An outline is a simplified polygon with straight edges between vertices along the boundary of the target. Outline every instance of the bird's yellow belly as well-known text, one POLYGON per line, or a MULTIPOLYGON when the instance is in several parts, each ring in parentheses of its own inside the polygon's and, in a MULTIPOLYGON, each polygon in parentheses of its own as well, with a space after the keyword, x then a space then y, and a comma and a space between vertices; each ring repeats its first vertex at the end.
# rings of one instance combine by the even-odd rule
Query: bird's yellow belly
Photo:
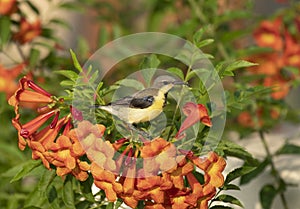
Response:
POLYGON ((128 122, 131 123, 137 123, 149 121, 155 118, 162 112, 162 108, 158 109, 148 108, 144 109, 131 109, 129 114, 128 115, 128 122))

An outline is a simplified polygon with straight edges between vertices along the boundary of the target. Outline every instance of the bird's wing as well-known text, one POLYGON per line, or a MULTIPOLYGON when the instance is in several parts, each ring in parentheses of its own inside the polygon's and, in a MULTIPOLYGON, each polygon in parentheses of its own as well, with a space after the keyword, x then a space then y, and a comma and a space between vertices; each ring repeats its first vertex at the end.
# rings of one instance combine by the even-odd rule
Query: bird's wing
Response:
POLYGON ((132 96, 128 96, 121 98, 108 104, 108 105, 112 105, 112 106, 116 105, 129 106, 133 98, 132 96))
POLYGON ((154 97, 152 96, 144 96, 146 97, 138 98, 134 98, 131 100, 130 107, 132 108, 136 108, 143 109, 148 107, 152 105, 154 100, 154 97))

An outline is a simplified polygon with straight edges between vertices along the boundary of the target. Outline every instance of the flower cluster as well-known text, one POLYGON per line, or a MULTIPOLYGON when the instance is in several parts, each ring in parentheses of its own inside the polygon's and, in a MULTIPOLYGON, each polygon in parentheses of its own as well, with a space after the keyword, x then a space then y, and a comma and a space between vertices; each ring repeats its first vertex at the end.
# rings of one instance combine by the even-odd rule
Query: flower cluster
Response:
MULTIPOLYGON (((18 131, 19 147, 23 151, 27 145, 32 151, 32 159, 40 159, 46 168, 56 167, 56 173, 60 176, 71 174, 81 181, 86 181, 90 172, 94 179, 94 183, 97 187, 105 192, 107 200, 113 202, 120 198, 130 207, 136 208, 139 202, 143 201, 145 208, 204 208, 208 208, 208 201, 214 197, 217 188, 222 186, 224 182, 222 172, 226 164, 225 160, 212 151, 205 157, 198 157, 193 152, 177 149, 175 144, 162 138, 157 138, 150 141, 134 142, 124 138, 117 140, 113 143, 104 139, 105 126, 98 124, 93 124, 83 119, 79 111, 73 107, 69 108, 69 113, 61 117, 61 110, 64 106, 64 101, 52 95, 31 81, 25 77, 19 81, 20 87, 9 100, 9 104, 15 107, 16 117, 11 121, 18 131), (22 123, 20 107, 37 108, 38 116, 26 123, 22 123), (73 129, 72 119, 78 119, 77 127, 73 129)), ((182 108, 186 118, 174 139, 179 142, 185 136, 184 131, 199 121, 208 126, 212 126, 206 107, 189 102, 182 108)))
POLYGON ((157 138, 151 141, 145 141, 142 146, 134 146, 125 139, 118 140, 113 143, 103 140, 103 135, 105 127, 101 125, 94 125, 87 121, 81 121, 75 131, 79 134, 78 137, 86 151, 87 155, 91 162, 91 173, 93 176, 95 185, 100 189, 105 191, 106 196, 109 201, 113 202, 120 198, 129 206, 133 208, 137 207, 139 201, 144 201, 145 208, 202 208, 208 208, 208 201, 216 194, 216 188, 221 187, 224 182, 222 172, 226 164, 225 160, 213 152, 208 153, 207 157, 197 157, 190 151, 177 150, 174 144, 162 138, 157 138), (203 181, 197 178, 198 175, 204 175, 203 181))
MULTIPOLYGON (((258 28, 254 32, 254 38, 258 46, 263 47, 267 47, 271 49, 271 52, 255 55, 249 58, 251 61, 259 64, 258 66, 250 67, 248 71, 253 74, 265 75, 261 82, 264 86, 270 87, 274 87, 274 92, 270 95, 274 99, 284 99, 289 92, 292 82, 300 72, 300 45, 299 40, 295 39, 288 30, 288 29, 284 24, 282 18, 278 18, 272 21, 266 20, 262 21, 258 28)), ((296 25, 299 18, 298 16, 295 20, 296 25)), ((300 33, 299 28, 298 34, 300 33)))
POLYGON ((63 104, 63 100, 51 95, 51 94, 40 87, 31 80, 30 80, 25 77, 21 79, 20 78, 19 87, 13 96, 9 100, 9 104, 15 107, 15 117, 12 121, 14 127, 18 130, 19 148, 23 151, 27 145, 32 151, 32 158, 36 160, 41 159, 45 167, 49 169, 51 164, 57 167, 57 175, 62 176, 71 173, 80 180, 85 180, 88 176, 89 165, 85 162, 80 161, 80 157, 84 155, 85 153, 74 132, 71 125, 72 114, 70 113, 60 118, 60 109, 59 105, 63 104), (20 106, 25 107, 36 108, 39 115, 25 124, 21 123, 21 119, 20 106), (59 133, 63 131, 61 135, 59 133))

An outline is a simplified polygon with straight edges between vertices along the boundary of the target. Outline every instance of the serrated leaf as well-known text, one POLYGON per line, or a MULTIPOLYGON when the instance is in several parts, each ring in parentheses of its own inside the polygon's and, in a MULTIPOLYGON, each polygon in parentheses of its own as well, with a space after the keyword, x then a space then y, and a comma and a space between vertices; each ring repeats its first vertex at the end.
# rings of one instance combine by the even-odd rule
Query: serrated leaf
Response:
POLYGON ((65 180, 63 188, 63 192, 62 199, 65 204, 67 208, 74 209, 76 209, 74 201, 74 195, 72 183, 72 178, 69 176, 67 176, 66 180, 65 180))
POLYGON ((177 76, 182 80, 184 80, 184 75, 181 69, 176 67, 170 67, 172 68, 168 68, 167 71, 177 76))
POLYGON ((260 201, 263 209, 271 209, 272 204, 274 199, 277 194, 277 191, 273 185, 268 184, 264 186, 263 187, 260 192, 260 201))
POLYGON ((270 161, 269 158, 266 158, 263 162, 259 163, 257 168, 256 168, 252 171, 242 176, 241 179, 240 183, 241 185, 249 183, 252 179, 254 179, 265 170, 266 166, 269 165, 270 161))
POLYGON ((220 195, 216 198, 213 200, 219 201, 226 202, 224 203, 229 203, 240 206, 240 207, 244 208, 243 204, 236 198, 230 195, 222 194, 220 195))
POLYGON ((243 166, 239 168, 237 168, 232 171, 227 175, 225 180, 225 184, 227 184, 236 179, 254 170, 255 168, 256 167, 247 166, 243 166))
MULTIPOLYGON (((17 181, 26 176, 33 170, 42 164, 40 163, 42 162, 35 160, 32 160, 28 161, 20 165, 15 166, 20 168, 20 169, 10 182, 11 183, 17 181)), ((12 169, 14 169, 13 167, 12 169)), ((7 172, 9 172, 8 170, 7 172)))
POLYGON ((300 154, 300 146, 299 146, 292 144, 288 143, 286 144, 285 144, 280 148, 277 150, 275 154, 277 155, 288 154, 300 154))
POLYGON ((77 58, 75 53, 74 53, 72 49, 70 49, 70 53, 73 61, 74 66, 81 74, 83 72, 82 68, 77 58))
POLYGON ((76 82, 78 78, 78 74, 73 71, 69 70, 60 70, 58 71, 54 71, 55 73, 60 74, 66 77, 75 82, 76 82))

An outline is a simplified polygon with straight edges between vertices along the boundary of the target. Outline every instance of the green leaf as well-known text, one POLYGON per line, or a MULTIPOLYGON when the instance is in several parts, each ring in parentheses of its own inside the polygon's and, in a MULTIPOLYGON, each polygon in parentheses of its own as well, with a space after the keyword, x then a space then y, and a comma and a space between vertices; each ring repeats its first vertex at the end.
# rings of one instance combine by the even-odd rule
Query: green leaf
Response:
POLYGON ((252 171, 242 176, 241 179, 240 183, 241 185, 249 183, 251 180, 255 178, 264 171, 268 164, 269 166, 270 162, 270 159, 268 158, 266 158, 263 162, 259 163, 257 168, 256 168, 252 171))
POLYGON ((0 47, 1 47, 8 42, 11 32, 10 25, 11 27, 11 21, 9 17, 5 16, 1 17, 0 18, 0 32, 1 30, 0 37, 0 47))
POLYGON ((83 72, 82 68, 77 58, 75 53, 74 53, 72 49, 70 49, 71 56, 73 61, 74 66, 80 73, 83 72))
POLYGON ((240 190, 239 186, 232 184, 226 184, 221 188, 224 190, 240 190))
POLYGON ((234 70, 242 68, 247 67, 258 65, 258 64, 250 62, 243 60, 238 60, 240 61, 236 61, 230 64, 225 68, 225 72, 228 71, 234 71, 234 70))
POLYGON ((206 39, 196 44, 198 48, 201 48, 214 42, 214 40, 212 39, 206 39))
POLYGON ((247 166, 243 166, 239 168, 237 168, 232 171, 227 175, 225 180, 225 184, 227 184, 232 181, 252 171, 256 168, 255 167, 247 166))
POLYGON ((56 174, 55 170, 50 171, 46 169, 44 169, 44 171, 40 179, 38 184, 35 188, 28 196, 24 204, 26 208, 27 207, 32 206, 38 207, 42 207, 47 201, 46 191, 49 186, 53 181, 56 176, 56 174))
POLYGON ((105 209, 113 209, 114 208, 114 204, 115 203, 111 202, 109 203, 108 203, 105 209))
POLYGON ((63 201, 65 204, 67 208, 73 209, 77 208, 75 206, 74 200, 74 196, 72 182, 72 178, 71 176, 67 176, 67 177, 64 183, 63 189, 63 193, 62 197, 63 201))
POLYGON ((298 154, 299 156, 300 152, 300 146, 299 146, 292 144, 288 143, 286 144, 285 144, 280 148, 277 150, 275 154, 277 155, 288 154, 298 154))
POLYGON ((227 156, 231 156, 236 157, 243 160, 247 162, 248 165, 252 166, 256 166, 258 165, 258 161, 254 158, 253 158, 251 154, 245 150, 245 148, 239 145, 228 140, 222 140, 219 144, 218 148, 216 149, 219 149, 224 152, 227 156))
POLYGON ((201 81, 205 81, 209 79, 208 78, 212 76, 212 72, 210 70, 203 68, 197 68, 195 69, 194 69, 187 74, 186 79, 188 81, 196 76, 198 76, 198 78, 201 78, 201 81))
POLYGON ((216 199, 215 197, 214 202, 215 200, 217 201, 221 201, 227 203, 229 203, 240 206, 240 207, 244 208, 243 204, 236 198, 230 195, 222 194, 223 195, 219 195, 216 199))
POLYGON ((200 42, 203 36, 206 29, 206 27, 203 27, 199 29, 193 36, 193 43, 197 44, 198 43, 200 42))
POLYGON ((80 193, 82 193, 82 194, 85 198, 87 200, 94 203, 95 199, 92 193, 92 188, 91 190, 93 183, 93 179, 90 175, 87 180, 83 182, 80 182, 80 193))
POLYGON ((116 202, 115 201, 115 205, 114 209, 116 209, 120 208, 120 207, 123 202, 123 200, 119 198, 118 198, 116 202))
POLYGON ((184 80, 184 75, 181 69, 176 67, 170 67, 172 68, 168 68, 167 71, 177 76, 182 80, 184 80))
POLYGON ((30 52, 29 63, 30 67, 33 68, 36 66, 39 60, 40 56, 40 51, 38 49, 32 48, 30 52))
POLYGON ((12 168, 6 172, 2 175, 5 175, 5 173, 9 173, 12 170, 18 170, 17 173, 10 182, 11 183, 17 181, 26 176, 33 170, 42 164, 41 163, 41 162, 37 160, 29 160, 31 161, 26 161, 26 162, 20 165, 15 166, 17 167, 12 168))
POLYGON ((272 204, 274 199, 277 194, 277 191, 273 185, 268 184, 264 186, 263 187, 260 192, 260 201, 263 209, 271 209, 272 204))
POLYGON ((57 71, 54 71, 55 73, 60 74, 66 77, 75 82, 76 82, 78 78, 78 74, 71 70, 61 70, 57 71))
POLYGON ((64 80, 60 82, 61 87, 62 86, 66 86, 66 87, 70 86, 74 86, 76 84, 72 81, 68 80, 64 80))
POLYGON ((51 207, 51 209, 61 209, 60 204, 59 206, 58 195, 56 188, 52 185, 51 188, 47 194, 48 201, 51 207))

